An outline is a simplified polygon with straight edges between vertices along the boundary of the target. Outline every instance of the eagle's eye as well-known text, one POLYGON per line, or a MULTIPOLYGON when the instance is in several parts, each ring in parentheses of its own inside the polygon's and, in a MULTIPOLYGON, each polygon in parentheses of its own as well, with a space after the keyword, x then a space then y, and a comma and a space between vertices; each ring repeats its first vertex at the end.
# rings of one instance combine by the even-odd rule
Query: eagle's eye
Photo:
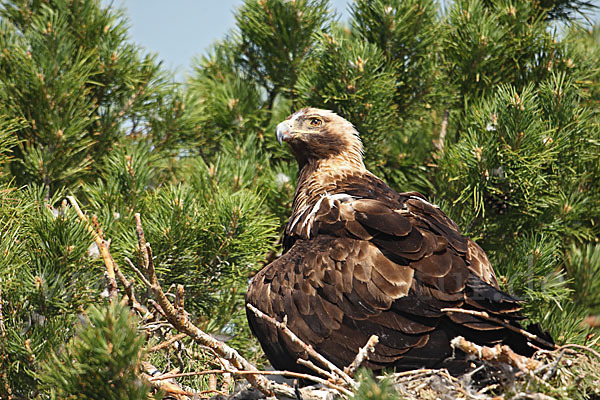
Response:
POLYGON ((317 117, 311 117, 309 120, 309 125, 312 127, 319 127, 323 125, 323 121, 321 118, 317 117))

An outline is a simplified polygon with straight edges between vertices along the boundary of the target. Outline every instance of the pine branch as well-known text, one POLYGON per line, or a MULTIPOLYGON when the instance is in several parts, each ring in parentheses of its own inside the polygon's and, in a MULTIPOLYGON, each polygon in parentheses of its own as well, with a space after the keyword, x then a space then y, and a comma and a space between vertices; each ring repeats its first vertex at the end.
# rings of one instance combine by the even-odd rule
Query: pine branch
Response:
POLYGON ((67 198, 77 213, 81 221, 85 224, 88 231, 92 236, 103 258, 106 271, 105 278, 106 276, 108 293, 111 300, 115 300, 117 297, 117 285, 115 277, 115 269, 117 269, 116 264, 109 251, 107 242, 98 234, 80 208, 74 196, 67 196, 67 198))

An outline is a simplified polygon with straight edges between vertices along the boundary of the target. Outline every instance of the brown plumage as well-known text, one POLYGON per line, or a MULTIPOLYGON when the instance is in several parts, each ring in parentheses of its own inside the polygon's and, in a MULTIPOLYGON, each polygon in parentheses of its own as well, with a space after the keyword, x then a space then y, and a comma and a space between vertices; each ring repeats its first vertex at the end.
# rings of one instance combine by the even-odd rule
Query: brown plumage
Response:
MULTIPOLYGON (((499 290, 494 272, 483 250, 473 241, 463 236, 455 223, 418 193, 397 193, 365 168, 362 159, 362 144, 355 129, 348 121, 329 111, 307 108, 292 115, 277 127, 277 138, 288 143, 299 164, 300 169, 291 217, 285 229, 282 256, 262 269, 252 280, 247 293, 247 302, 280 321, 287 317, 287 326, 303 340, 340 367, 347 366, 372 334, 379 336, 379 343, 364 365, 374 370, 390 367, 403 370, 425 367, 447 367, 459 373, 467 363, 453 355, 449 343, 458 334, 480 344, 506 343, 522 354, 532 354, 526 338, 501 325, 467 314, 443 312, 444 308, 459 308, 486 312, 506 323, 519 327, 519 301, 499 290)), ((250 327, 259 340, 274 368, 304 371, 295 361, 308 355, 272 325, 248 312, 250 327)))

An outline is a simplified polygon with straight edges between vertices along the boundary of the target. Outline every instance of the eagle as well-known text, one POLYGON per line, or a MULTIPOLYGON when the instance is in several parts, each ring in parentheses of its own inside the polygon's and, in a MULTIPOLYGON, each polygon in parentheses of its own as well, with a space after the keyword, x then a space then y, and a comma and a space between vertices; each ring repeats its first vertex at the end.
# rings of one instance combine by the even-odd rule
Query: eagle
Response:
MULTIPOLYGON (((279 142, 288 144, 299 165, 298 180, 290 218, 284 230, 282 255, 259 271, 250 282, 245 301, 278 321, 284 321, 292 332, 340 368, 349 365, 372 335, 378 335, 379 341, 363 366, 375 371, 390 368, 400 371, 422 368, 447 368, 456 374, 467 369, 468 362, 453 351, 450 341, 458 335, 481 345, 507 344, 519 354, 530 355, 538 348, 547 348, 552 345, 550 338, 535 327, 535 335, 528 334, 521 327, 521 301, 500 290, 494 271, 485 253, 477 243, 461 234, 459 227, 438 207, 416 192, 398 193, 367 169, 363 161, 363 146, 357 131, 351 123, 334 112, 315 108, 304 108, 291 115, 277 126, 276 135, 279 142)), ((247 309, 248 324, 275 369, 307 372, 296 360, 310 358, 303 347, 294 342, 277 327, 247 309)))

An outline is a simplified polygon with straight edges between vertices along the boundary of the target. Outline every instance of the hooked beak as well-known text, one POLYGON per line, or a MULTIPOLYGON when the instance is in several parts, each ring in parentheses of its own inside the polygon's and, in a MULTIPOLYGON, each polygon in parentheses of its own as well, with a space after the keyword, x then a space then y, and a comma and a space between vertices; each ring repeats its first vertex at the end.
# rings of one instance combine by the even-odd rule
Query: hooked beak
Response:
POLYGON ((291 127, 287 121, 283 121, 277 125, 276 131, 276 135, 277 139, 280 144, 281 145, 283 141, 286 141, 292 138, 291 127))

